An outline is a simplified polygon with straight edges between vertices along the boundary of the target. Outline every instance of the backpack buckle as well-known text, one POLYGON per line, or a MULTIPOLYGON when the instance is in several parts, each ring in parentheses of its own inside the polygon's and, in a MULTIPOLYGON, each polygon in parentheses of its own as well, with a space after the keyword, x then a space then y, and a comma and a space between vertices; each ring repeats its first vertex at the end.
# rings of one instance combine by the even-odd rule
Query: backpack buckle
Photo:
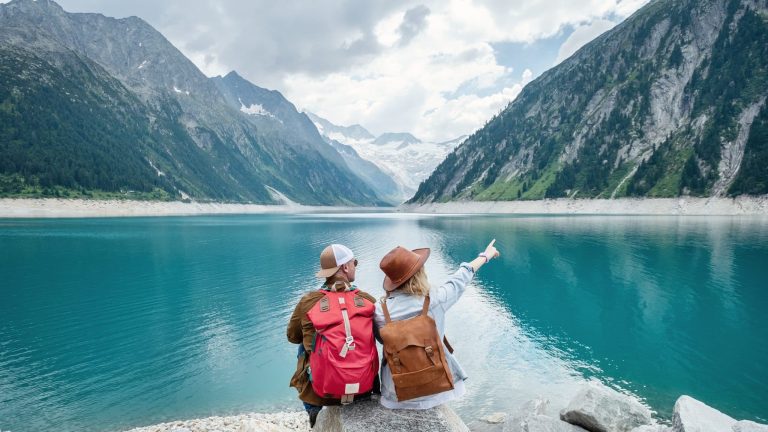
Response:
POLYGON ((352 336, 348 336, 345 340, 345 344, 344 344, 340 353, 340 357, 345 358, 347 354, 348 351, 356 349, 355 348, 354 338, 352 336))

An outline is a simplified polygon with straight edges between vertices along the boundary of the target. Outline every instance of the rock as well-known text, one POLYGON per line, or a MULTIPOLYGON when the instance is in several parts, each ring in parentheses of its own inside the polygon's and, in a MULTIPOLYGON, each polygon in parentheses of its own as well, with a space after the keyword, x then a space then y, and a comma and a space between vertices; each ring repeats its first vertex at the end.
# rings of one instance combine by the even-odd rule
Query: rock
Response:
POLYGON ((709 406, 689 396, 683 395, 675 403, 673 415, 673 430, 676 432, 726 432, 732 430, 732 426, 736 423, 736 420, 709 406))
POLYGON ((467 425, 471 432, 503 432, 503 424, 507 417, 506 413, 497 412, 499 413, 494 413, 479 420, 476 420, 467 425))
POLYGON ((670 426, 662 425, 644 425, 633 429, 632 428, 631 432, 673 432, 673 430, 670 426))
POLYGON ((518 408, 514 414, 508 417, 504 424, 503 432, 586 432, 582 428, 567 423, 559 419, 547 416, 546 414, 549 403, 548 399, 535 399, 527 402, 518 408))
POLYGON ((527 424, 527 419, 534 416, 541 415, 546 415, 546 411, 549 403, 548 399, 534 399, 528 401, 523 404, 511 415, 507 418, 504 424, 503 432, 510 432, 524 430, 527 424))
POLYGON ((585 432, 585 429, 571 424, 556 418, 543 415, 534 414, 524 418, 516 420, 505 425, 504 432, 585 432))
POLYGON ((470 432, 503 432, 504 423, 490 423, 482 419, 476 420, 468 424, 468 428, 470 432))
POLYGON ((239 432, 287 432, 291 430, 289 429, 279 426, 272 423, 260 420, 253 419, 249 419, 241 422, 239 428, 236 430, 239 432))
POLYGON ((506 414, 504 413, 498 412, 490 415, 484 418, 483 421, 488 422, 486 423, 497 424, 502 423, 504 422, 506 418, 506 414))
POLYGON ((580 426, 592 432, 629 432, 634 428, 644 425, 652 424, 651 413, 649 409, 633 399, 597 382, 593 381, 586 385, 560 414, 560 418, 569 423, 580 426))
POLYGON ((470 432, 467 427, 454 411, 445 405, 426 410, 391 410, 383 407, 375 400, 358 402, 345 406, 326 407, 320 413, 312 432, 387 432, 410 431, 416 430, 424 432, 470 432))
POLYGON ((739 421, 732 425, 732 432, 768 432, 768 425, 758 423, 750 421, 743 420, 739 421))

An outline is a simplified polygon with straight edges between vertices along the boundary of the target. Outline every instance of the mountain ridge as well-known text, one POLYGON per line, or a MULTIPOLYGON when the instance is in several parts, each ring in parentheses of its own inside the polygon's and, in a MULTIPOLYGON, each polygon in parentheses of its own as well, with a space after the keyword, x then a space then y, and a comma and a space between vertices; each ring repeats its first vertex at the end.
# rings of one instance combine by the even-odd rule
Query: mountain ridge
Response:
MULTIPOLYGON (((207 77, 161 34, 137 17, 117 19, 97 14, 75 14, 66 12, 51 0, 14 0, 0 6, 0 49, 17 70, 6 68, 2 79, 16 80, 13 88, 0 89, 0 133, 3 138, 0 142, 0 193, 7 195, 30 193, 49 195, 54 192, 66 196, 102 191, 122 195, 135 188, 145 196, 155 191, 164 198, 270 203, 276 202, 269 188, 280 191, 293 201, 316 205, 380 205, 385 203, 346 166, 340 155, 327 145, 317 132, 298 133, 277 122, 257 120, 226 100, 215 80, 207 77), (115 130, 113 149, 129 160, 143 160, 143 166, 133 164, 133 180, 116 182, 107 175, 91 176, 91 171, 118 172, 119 159, 100 159, 106 166, 88 165, 90 150, 98 146, 98 132, 82 120, 75 124, 69 115, 76 101, 57 93, 58 81, 64 82, 69 78, 57 73, 57 67, 64 63, 75 64, 80 60, 96 66, 80 68, 77 75, 84 88, 112 88, 114 79, 131 95, 89 107, 96 124, 111 117, 112 110, 134 112, 129 123, 142 126, 138 129, 124 128, 115 130), (71 152, 57 152, 54 140, 62 139, 52 128, 37 132, 30 116, 18 116, 19 109, 38 111, 49 121, 60 122, 81 138, 75 142, 70 134, 71 152), (44 63, 50 66, 40 69, 36 80, 27 80, 24 72, 44 63), (56 106, 43 106, 41 96, 52 92, 60 103, 56 106), (148 171, 161 178, 145 181, 148 171), (84 175, 99 181, 83 182, 84 175), (23 63, 22 59, 31 59, 35 64, 23 63), (41 133, 46 137, 41 141, 36 138, 41 133), (136 146, 137 136, 144 144, 136 146)), ((304 117, 304 125, 313 128, 312 123, 304 117)))
POLYGON ((333 142, 349 146, 365 160, 373 163, 396 183, 397 190, 393 192, 388 188, 389 196, 395 197, 395 201, 399 203, 404 201, 411 197, 422 180, 427 177, 443 158, 466 137, 462 136, 455 139, 439 143, 423 142, 409 133, 383 133, 376 138, 370 133, 361 135, 353 128, 351 137, 344 133, 350 131, 349 127, 336 125, 331 122, 316 115, 309 113, 319 132, 329 142, 333 142))
POLYGON ((751 192, 768 193, 761 185, 768 173, 740 170, 742 159, 765 161, 759 138, 750 138, 752 122, 764 122, 767 79, 768 14, 765 1, 681 1, 659 0, 649 3, 619 25, 600 36, 526 86, 517 98, 447 157, 421 185, 411 202, 438 202, 458 200, 518 200, 566 197, 600 198, 623 197, 725 196, 741 193, 741 184, 748 184, 751 192), (737 181, 738 175, 749 179, 737 181))

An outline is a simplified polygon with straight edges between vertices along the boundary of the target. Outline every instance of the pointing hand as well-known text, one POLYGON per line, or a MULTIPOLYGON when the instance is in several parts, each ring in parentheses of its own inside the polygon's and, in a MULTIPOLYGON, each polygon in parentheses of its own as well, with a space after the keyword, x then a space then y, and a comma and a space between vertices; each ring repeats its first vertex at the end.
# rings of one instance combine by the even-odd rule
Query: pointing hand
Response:
POLYGON ((488 245, 486 248, 484 252, 488 259, 489 260, 500 256, 499 252, 494 245, 496 240, 497 239, 493 239, 488 245))

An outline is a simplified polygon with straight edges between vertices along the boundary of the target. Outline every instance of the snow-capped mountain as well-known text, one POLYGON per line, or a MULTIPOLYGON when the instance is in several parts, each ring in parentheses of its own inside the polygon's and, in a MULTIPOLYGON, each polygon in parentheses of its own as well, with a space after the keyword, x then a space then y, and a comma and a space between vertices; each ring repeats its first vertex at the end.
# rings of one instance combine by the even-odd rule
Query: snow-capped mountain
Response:
POLYGON ((409 133, 385 133, 376 137, 359 125, 348 127, 336 125, 314 114, 307 112, 308 117, 314 122, 320 134, 327 138, 352 147, 361 157, 376 164, 386 173, 391 176, 398 186, 400 199, 405 200, 413 196, 419 185, 449 153, 461 143, 467 136, 462 136, 452 140, 438 143, 421 141, 409 133))

